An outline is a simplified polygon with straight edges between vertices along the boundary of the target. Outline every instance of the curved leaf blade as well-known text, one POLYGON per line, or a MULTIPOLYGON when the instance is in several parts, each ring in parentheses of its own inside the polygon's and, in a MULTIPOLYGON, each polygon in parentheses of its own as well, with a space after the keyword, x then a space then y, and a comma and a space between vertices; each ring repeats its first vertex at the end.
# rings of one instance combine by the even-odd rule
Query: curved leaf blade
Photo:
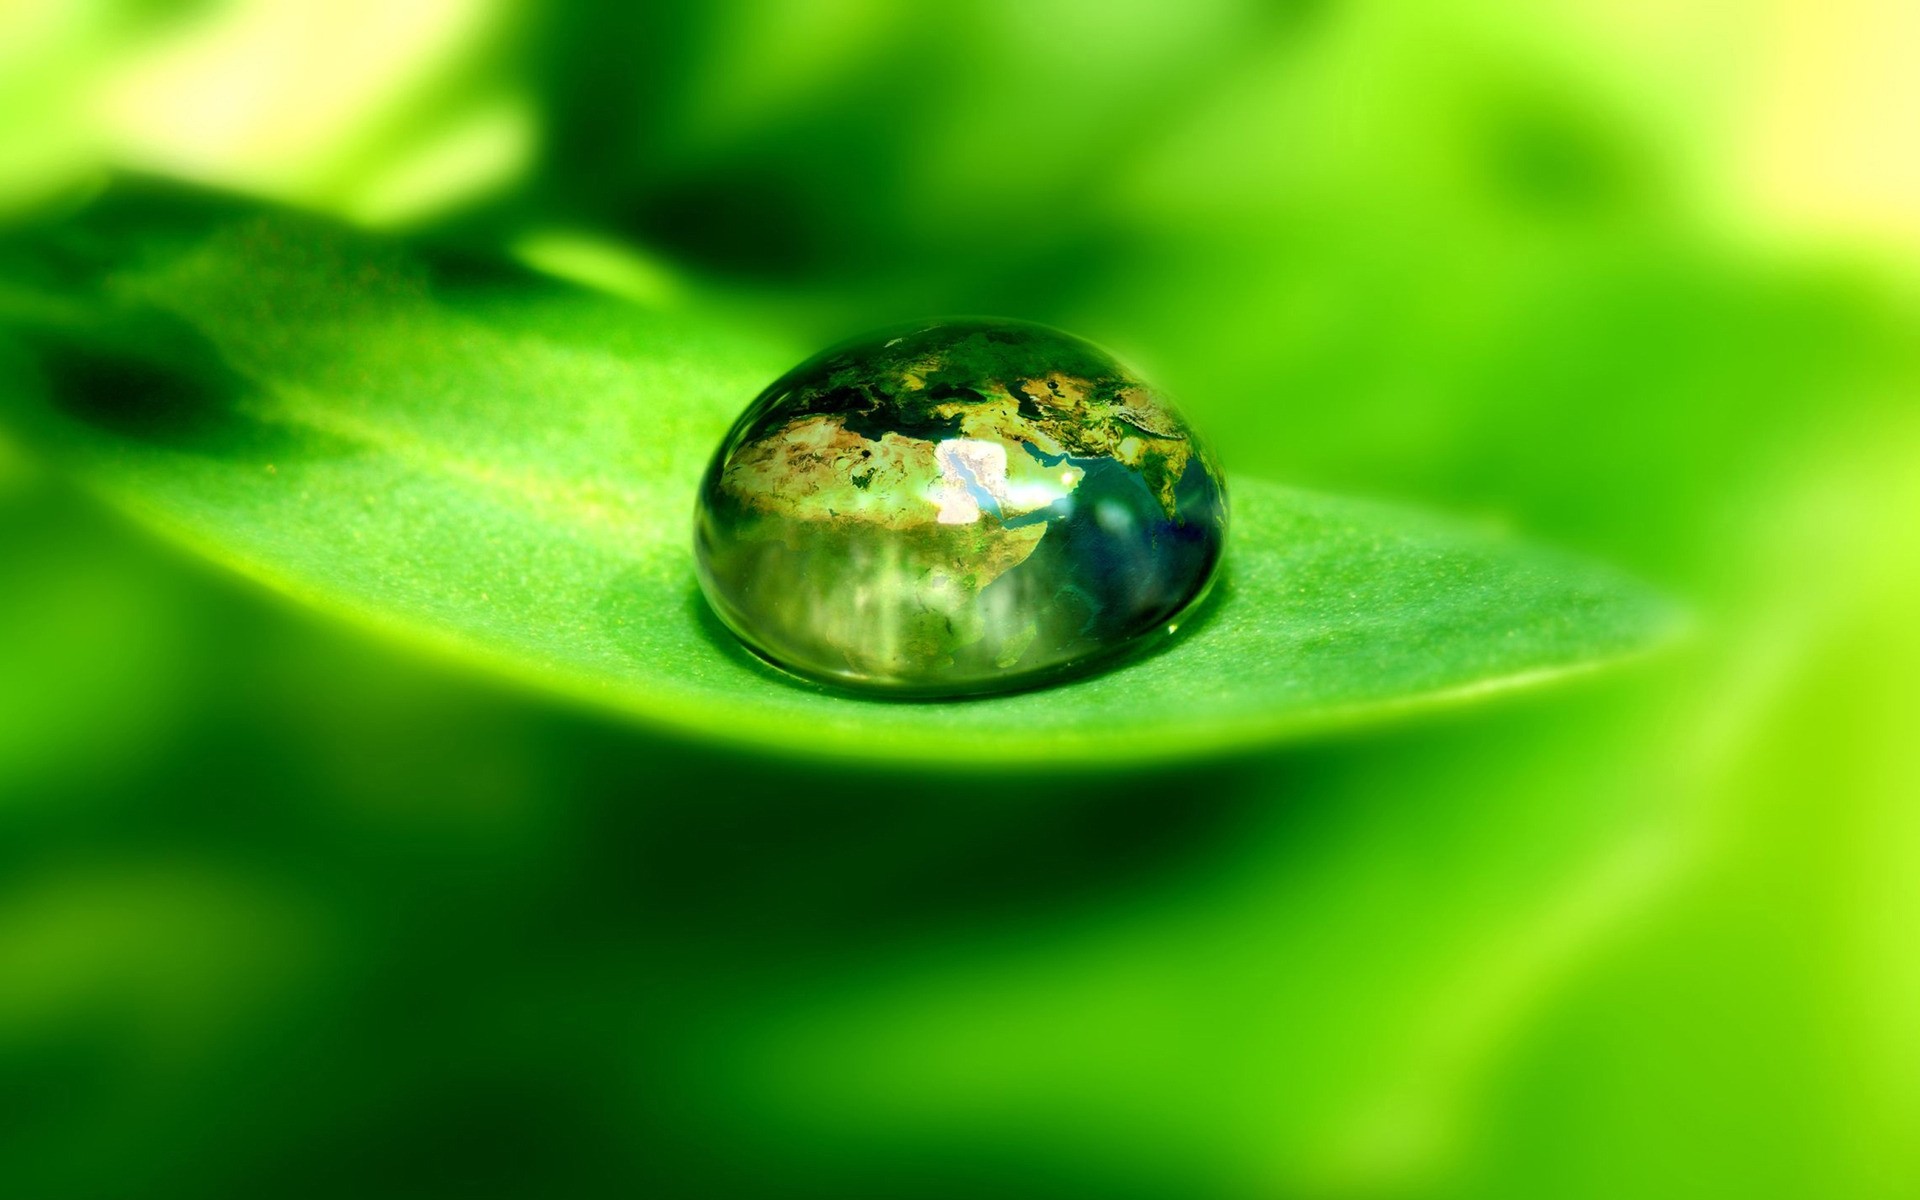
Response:
POLYGON ((111 203, 15 255, 43 285, 11 288, 2 301, 26 353, 12 375, 39 398, 37 425, 105 495, 211 557, 310 602, 539 685, 691 733, 795 751, 962 762, 1128 760, 1189 755, 1261 743, 1415 707, 1455 701, 1589 668, 1648 647, 1674 625, 1670 606, 1608 569, 1401 508, 1236 479, 1233 541, 1223 582, 1181 635, 1152 654, 1061 688, 948 704, 853 697, 789 678, 746 652, 709 616, 692 580, 690 503, 709 450, 755 392, 805 348, 764 343, 683 314, 653 312, 490 264, 458 261, 293 214, 161 204, 111 203), (95 289, 78 301, 54 286, 79 279, 95 289))

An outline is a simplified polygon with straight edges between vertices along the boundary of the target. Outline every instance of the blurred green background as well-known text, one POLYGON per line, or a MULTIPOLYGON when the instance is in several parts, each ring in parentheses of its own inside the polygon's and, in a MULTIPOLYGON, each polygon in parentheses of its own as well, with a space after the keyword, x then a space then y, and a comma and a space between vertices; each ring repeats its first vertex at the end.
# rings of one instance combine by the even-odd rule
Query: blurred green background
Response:
POLYGON ((1900 0, 1710 4, 1197 0, 1179 5, 768 0, 650 5, 453 0, 28 0, 0 5, 0 214, 39 218, 118 169, 235 191, 523 261, 649 303, 695 302, 803 346, 926 312, 992 312, 1053 323, 1110 344, 1177 395, 1235 473, 1430 504, 1615 561, 1688 601, 1698 632, 1681 651, 1577 687, 1268 752, 1149 770, 955 774, 746 756, 582 713, 310 613, 155 540, 94 502, 22 433, 0 435, 0 1195, 30 1197, 290 1195, 1011 1197, 1900 1196, 1920 1194, 1920 102, 1920 11, 1900 0))

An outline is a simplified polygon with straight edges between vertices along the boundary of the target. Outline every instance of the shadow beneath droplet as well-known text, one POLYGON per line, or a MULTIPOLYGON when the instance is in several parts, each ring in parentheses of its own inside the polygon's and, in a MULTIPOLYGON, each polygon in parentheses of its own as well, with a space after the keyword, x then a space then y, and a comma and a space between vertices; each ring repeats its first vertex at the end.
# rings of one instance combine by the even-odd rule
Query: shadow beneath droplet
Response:
POLYGON ((1184 643, 1198 636, 1217 621, 1235 587, 1230 563, 1223 563, 1201 597, 1175 618, 1176 632, 1170 635, 1146 638, 1138 647, 1113 659, 1094 664, 1090 669, 1095 672, 1153 660, 1175 650, 1184 643))

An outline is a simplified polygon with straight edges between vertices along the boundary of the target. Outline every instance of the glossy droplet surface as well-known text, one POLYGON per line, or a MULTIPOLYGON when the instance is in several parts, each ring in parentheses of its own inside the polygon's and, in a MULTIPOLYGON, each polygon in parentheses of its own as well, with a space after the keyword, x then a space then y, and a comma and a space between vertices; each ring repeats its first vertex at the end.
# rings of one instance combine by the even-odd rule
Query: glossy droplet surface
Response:
POLYGON ((923 324, 842 344, 796 367, 765 389, 728 433, 706 473, 696 509, 695 552, 701 586, 717 614, 747 645, 783 668, 842 685, 919 696, 959 695, 1038 685, 1167 634, 1176 617, 1203 595, 1221 559, 1228 508, 1219 470, 1185 421, 1166 400, 1099 348, 1053 329, 1006 321, 967 320, 923 324))

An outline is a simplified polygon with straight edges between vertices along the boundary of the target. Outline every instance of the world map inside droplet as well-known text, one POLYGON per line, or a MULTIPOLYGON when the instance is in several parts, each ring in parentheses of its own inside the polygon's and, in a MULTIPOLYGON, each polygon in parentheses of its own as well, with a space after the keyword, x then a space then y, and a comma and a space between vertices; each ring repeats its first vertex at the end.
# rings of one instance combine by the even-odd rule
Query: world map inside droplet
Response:
POLYGON ((707 470, 696 508, 695 552, 701 587, 721 620, 749 646, 780 667, 842 685, 919 696, 959 695, 1030 686, 1058 678, 1172 632, 1177 617, 1204 594, 1221 560, 1228 506, 1220 471, 1183 418, 1165 399, 1099 348, 1057 330, 999 319, 933 322, 845 343, 804 362, 770 385, 733 426, 707 470))

